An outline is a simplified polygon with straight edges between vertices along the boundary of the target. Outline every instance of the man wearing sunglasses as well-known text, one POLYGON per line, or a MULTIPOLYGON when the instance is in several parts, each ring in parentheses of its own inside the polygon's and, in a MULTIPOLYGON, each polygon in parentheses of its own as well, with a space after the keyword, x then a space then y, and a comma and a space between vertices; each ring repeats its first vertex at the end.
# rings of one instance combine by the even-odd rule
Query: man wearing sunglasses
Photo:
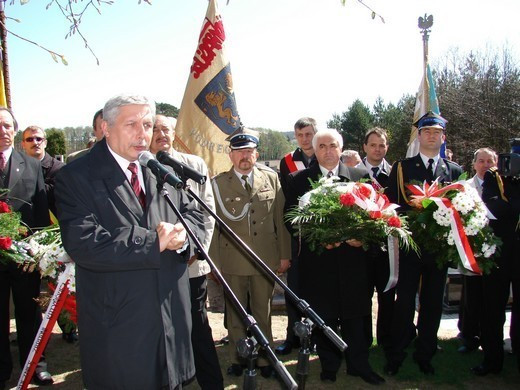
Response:
POLYGON ((54 194, 55 177, 59 169, 63 167, 65 164, 46 153, 47 141, 43 129, 37 126, 29 126, 24 131, 22 135, 22 146, 26 154, 39 160, 41 163, 49 207, 53 214, 56 215, 55 199, 54 194))

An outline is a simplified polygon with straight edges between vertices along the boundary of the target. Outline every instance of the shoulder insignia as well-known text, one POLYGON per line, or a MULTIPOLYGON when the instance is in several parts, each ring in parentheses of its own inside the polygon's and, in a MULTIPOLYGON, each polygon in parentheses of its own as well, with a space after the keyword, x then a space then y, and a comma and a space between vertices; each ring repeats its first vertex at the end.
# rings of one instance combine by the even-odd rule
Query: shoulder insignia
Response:
POLYGON ((255 164, 255 165, 259 170, 275 173, 277 172, 272 168, 262 164, 255 164))

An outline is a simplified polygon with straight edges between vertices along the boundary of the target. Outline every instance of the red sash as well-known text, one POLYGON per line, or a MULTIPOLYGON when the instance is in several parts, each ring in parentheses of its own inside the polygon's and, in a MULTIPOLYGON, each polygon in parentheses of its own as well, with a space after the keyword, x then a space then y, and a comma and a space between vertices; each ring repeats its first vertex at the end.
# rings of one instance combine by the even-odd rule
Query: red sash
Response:
POLYGON ((286 154, 284 158, 290 172, 290 173, 304 169, 305 169, 305 164, 301 161, 296 161, 293 159, 293 155, 294 151, 293 152, 286 154))

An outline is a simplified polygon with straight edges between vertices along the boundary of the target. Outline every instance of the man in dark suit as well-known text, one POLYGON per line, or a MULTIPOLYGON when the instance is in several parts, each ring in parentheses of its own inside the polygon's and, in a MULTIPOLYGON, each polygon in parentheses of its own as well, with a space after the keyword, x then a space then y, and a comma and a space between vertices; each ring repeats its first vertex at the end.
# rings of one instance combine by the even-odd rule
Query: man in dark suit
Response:
MULTIPOLYGON (((46 152, 47 140, 43 129, 37 126, 29 126, 22 132, 22 147, 26 154, 40 161, 44 180, 49 210, 53 213, 54 217, 57 215, 54 192, 56 173, 66 164, 51 156, 46 152)), ((77 333, 75 327, 66 331, 59 317, 57 322, 63 332, 62 335, 63 339, 70 343, 74 343, 77 339, 77 333)))
MULTIPOLYGON (((484 202, 496 219, 490 221, 490 225, 496 235, 502 239, 503 243, 500 255, 497 259, 497 267, 492 269, 490 273, 482 276, 482 307, 481 330, 481 343, 484 354, 484 358, 481 364, 471 369, 475 375, 484 376, 490 373, 497 374, 502 370, 504 358, 503 336, 503 328, 505 320, 505 311, 511 289, 513 294, 513 304, 511 316, 511 343, 513 351, 517 354, 518 369, 520 370, 520 331, 517 322, 520 312, 520 263, 518 254, 520 250, 520 231, 518 226, 520 213, 520 179, 518 173, 514 176, 506 176, 499 174, 496 168, 492 168, 484 174, 482 198, 484 202)), ((520 153, 520 147, 518 146, 513 152, 520 153)))
MULTIPOLYGON (((415 252, 401 253, 399 260, 399 279, 396 288, 397 298, 395 302, 390 344, 386 351, 387 364, 384 371, 389 375, 395 375, 406 356, 405 349, 413 337, 411 330, 415 309, 415 299, 421 279, 421 287, 419 293, 420 306, 417 327, 417 336, 413 358, 423 373, 432 375, 434 371, 431 360, 437 349, 437 334, 442 313, 442 302, 447 271, 447 267, 439 268, 434 259, 428 252, 422 250, 420 259, 415 252)), ((388 182, 387 195, 391 202, 401 204, 401 211, 411 210, 408 204, 409 194, 406 189, 406 185, 414 181, 422 183, 426 180, 429 184, 436 179, 441 183, 454 182, 462 173, 462 169, 456 164, 440 157, 440 149, 445 139, 446 120, 438 115, 428 111, 417 123, 420 149, 416 156, 394 163, 388 182)))
MULTIPOLYGON (((365 381, 372 384, 381 384, 385 380, 373 371, 368 361, 368 348, 364 331, 364 319, 370 312, 370 301, 364 251, 361 247, 362 243, 356 240, 348 240, 343 243, 327 243, 326 249, 320 256, 311 251, 306 243, 302 241, 298 257, 301 295, 332 329, 336 330, 340 327, 342 337, 348 345, 345 355, 347 363, 347 371, 349 375, 359 376, 365 381)), ((365 170, 347 167, 340 163, 341 150, 343 143, 341 135, 335 130, 319 130, 312 139, 317 162, 304 170, 291 174, 288 181, 288 194, 285 209, 289 210, 298 204, 298 198, 311 189, 309 179, 316 181, 323 176, 337 176, 344 181, 355 181, 368 176, 365 170)), ((337 372, 341 364, 342 354, 322 332, 316 332, 315 339, 322 370, 320 377, 322 381, 335 382, 337 372)))
MULTIPOLYGON (((29 228, 40 228, 50 225, 45 188, 40 163, 34 159, 16 151, 13 146, 14 139, 18 126, 13 114, 6 108, 0 107, 0 188, 5 188, 9 190, 3 200, 8 203, 12 210, 21 213, 22 220, 29 228)), ((6 382, 10 377, 13 368, 9 344, 9 300, 11 291, 15 308, 15 313, 20 363, 23 368, 42 318, 39 306, 35 300, 40 294, 40 275, 38 271, 24 272, 13 263, 9 263, 0 267, 0 389, 4 388, 6 382)), ((51 384, 53 380, 46 368, 45 362, 41 361, 37 367, 34 379, 38 384, 51 384)))
POLYGON ((55 178, 58 171, 61 168, 66 164, 49 155, 46 151, 47 141, 43 129, 37 126, 29 126, 23 131, 22 138, 22 147, 27 155, 35 158, 41 162, 42 169, 48 201, 49 208, 55 216, 56 214, 55 199, 54 194, 55 178))
MULTIPOLYGON (((294 133, 298 146, 293 152, 287 153, 280 162, 280 183, 285 196, 287 197, 287 182, 290 174, 306 168, 312 163, 316 161, 312 144, 312 140, 317 130, 316 121, 312 118, 308 117, 304 117, 297 120, 294 126, 294 133)), ((300 347, 299 339, 295 336, 293 327, 296 322, 301 320, 301 313, 290 300, 287 293, 285 299, 288 323, 286 337, 285 341, 274 350, 278 355, 286 355, 291 354, 293 347, 300 347)), ((298 261, 297 263, 298 242, 295 237, 291 237, 291 265, 287 271, 287 285, 295 294, 299 295, 298 261)))
MULTIPOLYGON (((76 264, 78 316, 81 339, 80 354, 85 388, 142 389, 175 388, 195 375, 191 343, 190 293, 187 266, 188 259, 195 249, 186 238, 186 232, 174 213, 158 191, 156 178, 150 169, 139 164, 137 156, 148 149, 152 135, 155 107, 153 102, 142 96, 119 95, 109 100, 103 110, 103 128, 105 139, 97 143, 89 153, 62 168, 58 174, 56 184, 56 200, 64 247, 76 264)), ((197 236, 203 238, 203 224, 202 215, 183 193, 165 184, 173 201, 197 236)))
MULTIPOLYGON (((369 280, 369 286, 371 297, 373 296, 374 288, 377 292, 378 307, 377 316, 376 335, 378 345, 385 347, 389 343, 395 295, 395 287, 385 291, 390 275, 390 268, 388 252, 384 252, 379 248, 372 248, 367 255, 367 261, 369 280)), ((366 154, 362 161, 357 167, 366 169, 370 176, 373 186, 377 189, 382 191, 388 184, 388 180, 391 169, 391 165, 385 159, 388 149, 388 138, 386 130, 378 127, 373 127, 366 132, 363 145, 363 149, 366 154)), ((369 345, 371 345, 373 340, 372 319, 371 313, 365 320, 365 328, 369 345)))

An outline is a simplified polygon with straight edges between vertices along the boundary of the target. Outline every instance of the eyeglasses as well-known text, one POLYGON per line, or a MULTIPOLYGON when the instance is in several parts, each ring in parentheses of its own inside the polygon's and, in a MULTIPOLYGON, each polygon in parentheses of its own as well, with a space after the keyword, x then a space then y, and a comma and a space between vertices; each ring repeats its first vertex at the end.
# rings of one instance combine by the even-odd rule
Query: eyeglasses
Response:
POLYGON ((44 139, 45 141, 45 138, 39 137, 28 137, 24 139, 24 142, 33 142, 35 141, 39 143, 43 141, 44 139))

